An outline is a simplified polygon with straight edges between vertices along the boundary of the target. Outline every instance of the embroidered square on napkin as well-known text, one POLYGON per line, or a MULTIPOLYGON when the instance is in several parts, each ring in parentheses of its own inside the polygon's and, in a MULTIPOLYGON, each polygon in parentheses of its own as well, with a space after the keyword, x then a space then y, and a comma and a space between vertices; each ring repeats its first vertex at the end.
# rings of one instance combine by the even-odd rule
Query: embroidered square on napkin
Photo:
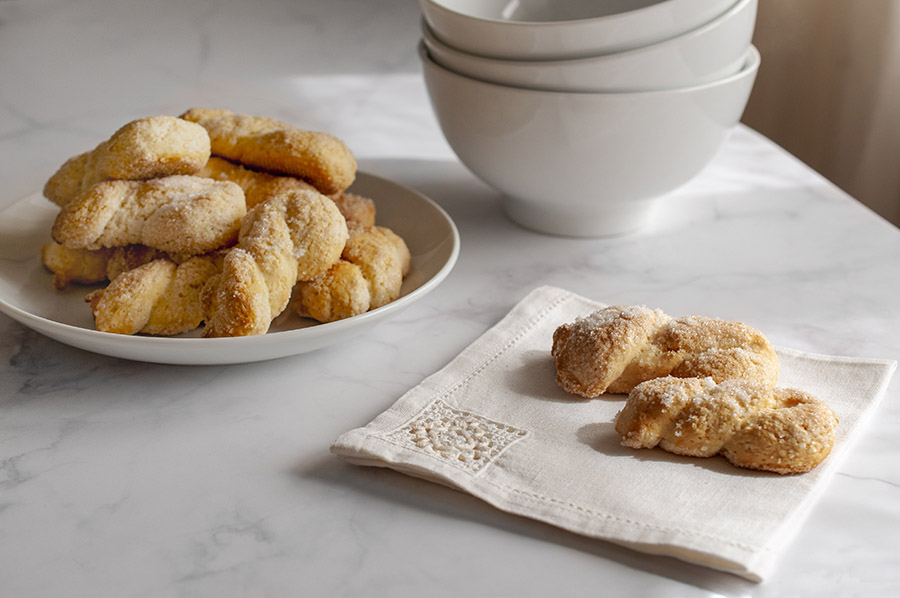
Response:
POLYGON ((560 325, 605 306, 554 286, 533 290, 511 312, 444 367, 411 390, 369 424, 339 436, 331 451, 355 464, 386 467, 444 484, 471 494, 500 509, 643 552, 666 555, 760 581, 767 576, 820 495, 854 435, 875 408, 895 368, 897 362, 815 355, 779 348, 781 368, 779 386, 805 389, 828 403, 840 418, 833 452, 817 469, 803 475, 785 476, 736 468, 720 457, 701 459, 673 455, 658 449, 637 451, 623 447, 612 423, 624 403, 625 395, 605 395, 589 401, 566 393, 557 385, 551 351, 553 331, 560 325))

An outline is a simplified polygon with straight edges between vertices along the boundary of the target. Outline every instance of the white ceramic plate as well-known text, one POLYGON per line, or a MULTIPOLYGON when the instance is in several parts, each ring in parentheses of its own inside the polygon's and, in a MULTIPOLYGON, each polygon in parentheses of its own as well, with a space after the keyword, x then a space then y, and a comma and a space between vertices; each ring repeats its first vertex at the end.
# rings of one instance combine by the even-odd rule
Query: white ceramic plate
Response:
POLYGON ((367 173, 359 173, 350 191, 375 199, 377 208, 377 222, 392 229, 407 242, 412 256, 411 271, 403 283, 400 299, 361 315, 332 323, 320 324, 298 317, 290 308, 274 321, 269 333, 259 336, 232 338, 199 338, 200 330, 174 337, 127 336, 94 331, 92 314, 83 297, 92 287, 73 285, 61 292, 53 288, 51 274, 40 264, 39 249, 50 237, 50 229, 58 211, 57 207, 39 194, 30 195, 0 211, 0 311, 30 328, 58 341, 89 351, 133 360, 186 365, 243 363, 273 359, 314 350, 360 334, 377 323, 396 314, 435 288, 452 270, 459 252, 459 236, 455 225, 445 211, 428 198, 409 188, 367 173))

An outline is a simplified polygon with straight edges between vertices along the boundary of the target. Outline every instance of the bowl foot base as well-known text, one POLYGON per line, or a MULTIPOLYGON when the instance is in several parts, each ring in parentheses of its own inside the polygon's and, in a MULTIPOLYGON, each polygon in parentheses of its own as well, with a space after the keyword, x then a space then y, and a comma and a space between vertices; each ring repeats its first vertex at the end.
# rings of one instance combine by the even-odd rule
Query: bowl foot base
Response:
POLYGON ((591 206, 561 206, 550 207, 506 196, 503 205, 506 215, 515 223, 534 231, 552 235, 575 237, 603 237, 627 234, 637 231, 647 223, 653 204, 653 200, 637 200, 603 204, 596 209, 591 206))

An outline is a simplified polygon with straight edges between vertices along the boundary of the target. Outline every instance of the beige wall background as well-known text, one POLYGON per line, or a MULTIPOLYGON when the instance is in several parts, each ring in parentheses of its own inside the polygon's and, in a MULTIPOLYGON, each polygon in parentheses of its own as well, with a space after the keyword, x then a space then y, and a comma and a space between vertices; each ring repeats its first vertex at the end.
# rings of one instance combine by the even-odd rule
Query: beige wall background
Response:
POLYGON ((900 227, 900 0, 760 0, 754 41, 763 58, 756 84, 743 118, 744 122, 775 141, 840 187, 900 227))

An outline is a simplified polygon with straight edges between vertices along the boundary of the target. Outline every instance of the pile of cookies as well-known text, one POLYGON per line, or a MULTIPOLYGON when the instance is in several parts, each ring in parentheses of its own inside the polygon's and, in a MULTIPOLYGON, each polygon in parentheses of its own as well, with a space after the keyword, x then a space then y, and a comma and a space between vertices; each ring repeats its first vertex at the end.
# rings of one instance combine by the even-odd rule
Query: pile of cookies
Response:
POLYGON ((376 224, 374 200, 347 192, 356 175, 355 157, 342 141, 328 134, 303 130, 270 118, 237 114, 221 109, 194 108, 179 116, 153 116, 128 123, 92 150, 68 159, 45 185, 44 196, 61 207, 51 231, 52 240, 41 248, 41 261, 53 274, 54 287, 61 290, 72 284, 109 284, 86 295, 98 330, 122 334, 174 335, 202 327, 205 338, 266 334, 273 320, 291 305, 300 316, 326 322, 352 317, 398 299, 401 285, 410 268, 410 253, 403 239, 388 228, 376 224))
POLYGON ((838 419, 826 403, 797 389, 776 388, 779 371, 778 356, 768 339, 759 331, 742 323, 698 316, 673 318, 657 309, 631 305, 607 307, 555 329, 551 353, 555 361, 558 384, 567 391, 590 399, 605 393, 628 393, 627 401, 616 417, 615 428, 625 446, 636 449, 659 447, 676 454, 707 458, 719 454, 740 467, 787 474, 809 472, 825 459, 833 447, 838 419))

